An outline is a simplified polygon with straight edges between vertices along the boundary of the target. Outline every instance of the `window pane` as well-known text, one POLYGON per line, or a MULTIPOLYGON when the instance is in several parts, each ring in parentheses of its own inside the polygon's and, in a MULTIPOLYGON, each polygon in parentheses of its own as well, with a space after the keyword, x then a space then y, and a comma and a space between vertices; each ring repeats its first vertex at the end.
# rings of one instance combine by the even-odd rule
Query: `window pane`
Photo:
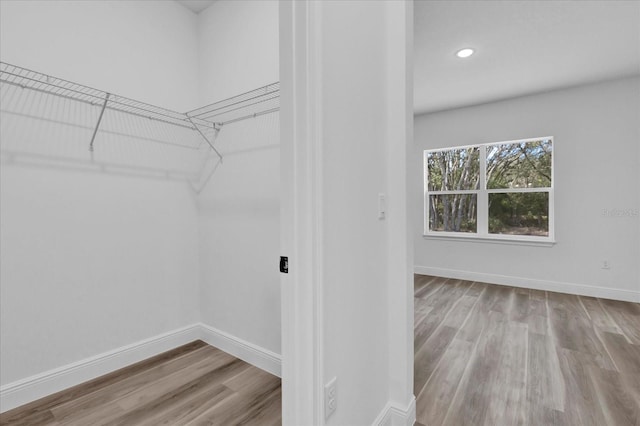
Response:
POLYGON ((552 143, 550 139, 526 142, 494 145, 487 146, 487 189, 511 188, 545 188, 551 186, 551 171, 552 143))
POLYGON ((545 237, 549 235, 549 192, 518 192, 516 193, 489 193, 489 234, 496 234, 543 236, 545 237))
POLYGON ((453 194, 449 195, 433 195, 429 196, 429 231, 464 232, 473 233, 477 232, 477 195, 473 194, 453 194))
POLYGON ((446 151, 427 152, 427 167, 428 191, 474 190, 479 188, 479 148, 475 147, 470 148, 454 149, 446 151))

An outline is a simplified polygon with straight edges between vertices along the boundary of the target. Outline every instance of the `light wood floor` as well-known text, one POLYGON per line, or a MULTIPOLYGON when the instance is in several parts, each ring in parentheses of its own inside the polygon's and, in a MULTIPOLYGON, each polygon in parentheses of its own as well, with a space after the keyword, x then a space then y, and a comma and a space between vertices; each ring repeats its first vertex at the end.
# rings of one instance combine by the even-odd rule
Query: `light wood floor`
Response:
POLYGON ((281 425, 281 390, 280 379, 208 345, 201 341, 197 341, 56 394, 4 413, 0 417, 0 424, 4 426, 25 425, 83 425, 146 425, 150 426, 167 425, 281 425))
POLYGON ((415 377, 414 392, 417 397, 417 421, 424 425, 525 425, 640 426, 640 304, 630 303, 426 276, 415 275, 415 377))

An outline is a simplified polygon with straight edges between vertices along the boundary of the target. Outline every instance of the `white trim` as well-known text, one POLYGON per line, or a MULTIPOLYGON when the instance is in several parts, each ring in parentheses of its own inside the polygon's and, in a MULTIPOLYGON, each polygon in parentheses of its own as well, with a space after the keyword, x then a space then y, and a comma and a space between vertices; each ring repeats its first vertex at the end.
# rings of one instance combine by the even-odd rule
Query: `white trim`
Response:
POLYGON ((425 191, 425 194, 430 195, 454 195, 458 194, 469 195, 475 195, 481 192, 479 189, 474 189, 470 190, 447 190, 429 191, 425 191))
POLYGON ((413 47, 414 3, 410 1, 387 1, 385 10, 387 70, 386 95, 386 137, 388 142, 386 147, 387 235, 386 249, 387 267, 387 338, 389 379, 387 399, 391 401, 410 401, 413 397, 414 357, 414 288, 413 270, 414 252, 409 190, 412 186, 407 170, 414 158, 413 143, 413 47))
POLYGON ((188 326, 165 333, 69 364, 10 383, 0 387, 0 413, 9 410, 95 378, 199 339, 200 335, 200 328, 198 324, 188 326))
POLYGON ((459 194, 466 195, 477 195, 476 221, 477 225, 476 233, 465 233, 445 232, 445 236, 452 236, 456 234, 465 234, 464 238, 490 239, 514 239, 502 234, 490 234, 488 229, 489 217, 489 206, 488 199, 490 194, 503 193, 539 193, 544 192, 548 193, 548 237, 537 237, 522 235, 518 235, 516 239, 523 241, 544 241, 553 244, 555 240, 555 226, 554 199, 555 175, 554 171, 555 165, 555 141, 553 135, 548 137, 523 139, 517 140, 486 143, 456 147, 429 149, 423 150, 423 236, 427 237, 436 234, 442 234, 442 232, 429 230, 431 209, 429 208, 430 196, 459 194), (550 141, 552 146, 551 167, 551 181, 549 187, 533 188, 497 188, 491 189, 487 188, 486 175, 487 157, 485 148, 495 145, 516 144, 537 141, 550 141), (449 190, 429 191, 428 155, 432 153, 465 149, 479 148, 479 180, 477 189, 463 190, 449 190))
POLYGON ((424 266, 414 266, 414 273, 419 274, 438 276, 448 278, 485 282, 495 284, 549 291, 617 300, 640 303, 640 292, 636 291, 627 290, 580 284, 527 278, 475 272, 471 271, 457 270, 424 266))
POLYGON ((483 236, 474 233, 437 232, 430 231, 422 237, 428 239, 455 241, 486 243, 504 244, 528 246, 552 247, 556 242, 548 237, 526 236, 495 234, 490 234, 483 236))
MULTIPOLYGON (((476 231, 480 236, 489 235, 489 195, 487 191, 487 145, 482 145, 479 147, 480 155, 479 159, 480 167, 480 172, 478 186, 479 184, 479 192, 476 201, 476 231)), ((428 228, 425 228, 425 232, 430 232, 428 228)), ((426 214, 430 215, 430 210, 428 210, 426 214)))
POLYGON ((413 426, 416 420, 416 404, 415 397, 412 398, 410 402, 405 408, 396 403, 389 401, 377 417, 372 424, 372 426, 413 426))
POLYGON ((488 189, 484 190, 489 194, 515 193, 538 193, 545 192, 550 193, 552 189, 551 187, 514 187, 512 188, 506 188, 488 189))
POLYGON ((324 358, 324 288, 322 284, 324 280, 324 208, 324 170, 323 165, 324 139, 323 132, 325 124, 323 116, 323 53, 324 27, 322 6, 317 2, 310 2, 309 29, 311 37, 308 47, 309 51, 308 69, 309 111, 311 115, 308 125, 311 147, 311 158, 306 157, 305 161, 312 159, 313 163, 311 170, 313 174, 310 181, 311 197, 311 214, 306 218, 312 220, 313 229, 312 234, 313 244, 312 255, 314 259, 312 269, 314 310, 313 315, 314 358, 313 363, 314 370, 313 374, 316 391, 315 400, 317 408, 316 419, 317 425, 326 419, 324 401, 324 385, 325 381, 324 358))
MULTIPOLYGON (((508 188, 486 189, 485 192, 489 194, 498 193, 531 193, 550 192, 552 188, 548 187, 516 187, 512 188, 508 188)), ((441 190, 425 191, 430 195, 457 195, 455 194, 474 195, 483 191, 480 189, 471 189, 469 190, 441 190)))
POLYGON ((281 377, 281 358, 278 354, 225 332, 204 324, 199 324, 201 333, 200 338, 206 343, 232 355, 274 375, 281 377))
POLYGON ((282 375, 282 425, 324 425, 323 319, 322 284, 323 259, 321 255, 323 228, 322 209, 317 207, 323 205, 322 180, 323 165, 322 158, 322 132, 323 128, 322 105, 322 77, 323 3, 310 0, 280 1, 280 96, 281 100, 280 127, 280 156, 281 182, 280 214, 281 224, 280 245, 283 255, 289 256, 289 273, 281 275, 282 375))
POLYGON ((261 347, 201 323, 197 323, 168 332, 54 369, 19 380, 0 387, 0 412, 4 412, 71 387, 85 382, 194 341, 200 340, 279 377, 281 369, 281 359, 279 355, 261 347))
MULTIPOLYGON (((544 136, 546 137, 529 138, 496 142, 482 142, 474 144, 462 145, 458 145, 447 147, 436 148, 424 150, 426 152, 436 152, 449 151, 455 149, 460 149, 473 148, 481 146, 486 146, 508 144, 516 144, 525 142, 538 141, 544 140, 553 139, 553 136, 544 136)), ((417 114, 420 115, 425 115, 431 113, 426 113, 424 114, 417 114)))

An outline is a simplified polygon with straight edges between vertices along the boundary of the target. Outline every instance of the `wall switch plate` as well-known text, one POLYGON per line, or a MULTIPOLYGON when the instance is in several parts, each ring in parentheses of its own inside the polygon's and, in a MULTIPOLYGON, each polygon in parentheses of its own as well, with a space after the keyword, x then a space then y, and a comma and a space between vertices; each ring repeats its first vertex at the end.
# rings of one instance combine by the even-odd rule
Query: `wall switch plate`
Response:
POLYGON ((337 404, 337 390, 336 386, 337 382, 337 377, 333 377, 329 382, 325 384, 324 394, 325 406, 325 419, 327 419, 335 412, 337 404))
POLYGON ((386 217, 386 197, 384 193, 379 193, 378 196, 378 219, 383 221, 386 217))

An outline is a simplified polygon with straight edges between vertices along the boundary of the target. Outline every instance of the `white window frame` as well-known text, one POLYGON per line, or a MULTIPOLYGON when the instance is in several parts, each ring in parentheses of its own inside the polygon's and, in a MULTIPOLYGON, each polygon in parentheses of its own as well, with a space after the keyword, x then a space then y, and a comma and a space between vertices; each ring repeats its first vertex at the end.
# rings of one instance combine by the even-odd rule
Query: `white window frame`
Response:
POLYGON ((554 211, 555 161, 555 142, 553 136, 540 137, 460 146, 424 150, 423 154, 424 188, 424 203, 423 207, 424 229, 424 238, 468 241, 477 241, 529 245, 553 245, 555 241, 554 211), (551 165, 551 186, 547 188, 510 188, 486 189, 486 157, 487 147, 495 145, 513 144, 538 141, 540 140, 550 140, 552 148, 551 165), (547 192, 549 198, 548 227, 548 236, 492 234, 488 233, 488 201, 490 193, 523 193, 525 192, 547 192), (474 190, 428 191, 428 164, 427 157, 429 153, 447 151, 467 148, 478 148, 480 161, 479 174, 479 189, 474 190), (430 216, 429 201, 429 195, 453 195, 455 194, 477 194, 477 200, 476 233, 464 232, 432 231, 428 228, 430 216))

